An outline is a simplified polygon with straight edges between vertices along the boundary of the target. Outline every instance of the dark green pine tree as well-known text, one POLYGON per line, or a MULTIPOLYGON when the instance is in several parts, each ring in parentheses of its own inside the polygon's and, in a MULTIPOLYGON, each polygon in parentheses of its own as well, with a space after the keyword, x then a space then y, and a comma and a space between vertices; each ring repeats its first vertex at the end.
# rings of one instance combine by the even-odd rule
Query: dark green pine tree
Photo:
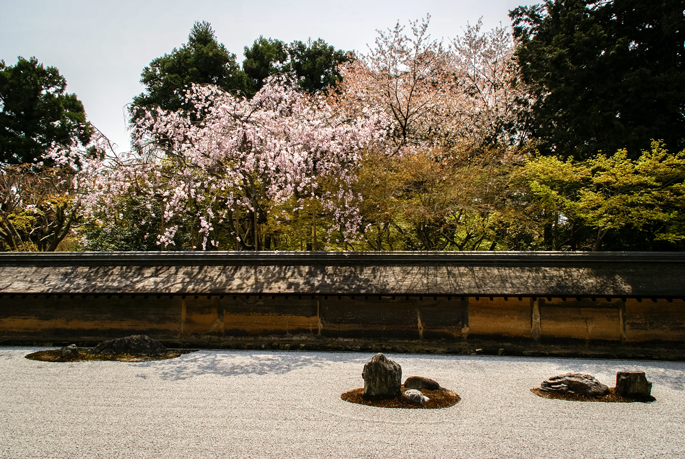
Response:
POLYGON ((93 129, 87 121, 83 105, 74 94, 66 94, 66 80, 55 67, 45 67, 34 57, 27 60, 19 56, 16 66, 7 66, 4 61, 0 61, 0 162, 8 164, 36 163, 47 150, 60 146, 65 148, 80 143, 84 145, 89 142, 93 129))
POLYGON ((243 69, 249 78, 251 87, 250 95, 254 95, 263 85, 266 78, 270 76, 291 73, 295 75, 297 86, 302 90, 310 93, 325 92, 342 79, 338 70, 339 66, 350 59, 348 52, 336 49, 320 38, 315 41, 309 40, 307 42, 297 41, 288 44, 276 39, 259 37, 252 46, 244 48, 245 59, 243 63, 243 69))
POLYGON ((244 53, 243 69, 249 80, 249 88, 248 95, 251 97, 263 86, 264 82, 269 76, 282 74, 284 70, 284 65, 288 60, 288 53, 285 44, 279 40, 260 36, 250 47, 244 47, 244 53))
POLYGON ((247 77, 237 64, 235 55, 228 52, 223 44, 218 43, 213 29, 209 23, 204 21, 194 23, 188 38, 188 42, 170 53, 155 59, 142 72, 141 81, 145 86, 145 91, 134 98, 131 110, 131 122, 144 115, 145 109, 159 107, 165 110, 173 111, 185 108, 183 96, 185 90, 193 84, 212 84, 228 92, 244 96, 249 87, 247 77))
POLYGON ((652 139, 662 139, 671 151, 685 148, 685 7, 682 0, 547 0, 544 4, 516 8, 510 12, 518 45, 516 55, 521 68, 523 82, 528 84, 535 100, 528 126, 531 135, 539 140, 542 153, 588 159, 601 151, 609 155, 621 148, 627 148, 631 157, 637 158, 642 150, 649 149, 652 139))
POLYGON ((337 68, 342 64, 350 60, 350 53, 341 50, 337 50, 320 38, 315 41, 309 40, 305 43, 300 41, 294 41, 287 47, 290 59, 287 69, 294 72, 297 76, 297 84, 302 90, 312 93, 326 91, 343 79, 337 68))

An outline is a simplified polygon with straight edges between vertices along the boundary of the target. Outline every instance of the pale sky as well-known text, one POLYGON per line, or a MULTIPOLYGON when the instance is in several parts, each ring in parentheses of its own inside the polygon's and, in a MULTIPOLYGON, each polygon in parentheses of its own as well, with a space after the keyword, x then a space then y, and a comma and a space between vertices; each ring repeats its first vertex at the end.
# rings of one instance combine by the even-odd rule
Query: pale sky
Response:
POLYGON ((393 27, 398 20, 408 27, 408 21, 431 15, 429 31, 433 38, 450 38, 461 34, 467 23, 474 24, 482 17, 485 31, 501 24, 509 26, 508 11, 516 6, 534 4, 542 1, 510 0, 427 0, 422 1, 394 0, 259 0, 252 2, 233 0, 197 0, 191 1, 155 0, 0 0, 0 57, 9 65, 15 65, 18 55, 28 59, 34 55, 43 65, 56 67, 67 80, 67 92, 76 94, 83 103, 89 120, 124 151, 129 149, 126 105, 145 88, 139 83, 141 71, 153 59, 168 53, 185 43, 194 22, 204 20, 211 23, 220 42, 242 62, 242 50, 261 35, 287 42, 321 38, 338 49, 366 51, 377 35, 376 31, 393 27))

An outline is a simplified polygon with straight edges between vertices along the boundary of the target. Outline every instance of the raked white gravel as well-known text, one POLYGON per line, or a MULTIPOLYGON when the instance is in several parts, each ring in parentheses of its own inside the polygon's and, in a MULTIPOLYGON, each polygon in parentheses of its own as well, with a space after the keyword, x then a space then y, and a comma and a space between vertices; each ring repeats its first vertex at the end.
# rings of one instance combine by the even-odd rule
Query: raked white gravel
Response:
POLYGON ((685 457, 685 362, 616 361, 478 356, 440 356, 387 354, 402 366, 404 378, 413 375, 428 376, 460 394, 462 401, 451 408, 438 410, 384 409, 350 404, 339 399, 342 392, 362 386, 361 370, 371 353, 349 353, 204 350, 169 360, 140 363, 104 362, 55 363, 31 361, 23 357, 39 348, 21 347, 0 347, 0 458, 30 458, 368 458, 676 458, 685 457), (618 370, 641 370, 653 384, 654 403, 612 404, 550 400, 537 397, 529 391, 547 377, 571 371, 589 373, 612 387, 618 370))

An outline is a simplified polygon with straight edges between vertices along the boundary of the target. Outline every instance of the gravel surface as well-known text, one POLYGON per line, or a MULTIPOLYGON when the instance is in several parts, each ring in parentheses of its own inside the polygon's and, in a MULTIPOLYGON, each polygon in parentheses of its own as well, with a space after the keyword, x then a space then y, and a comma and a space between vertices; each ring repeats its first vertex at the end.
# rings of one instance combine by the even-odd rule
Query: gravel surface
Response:
POLYGON ((370 353, 285 352, 220 350, 195 352, 170 360, 135 363, 113 362, 50 363, 27 360, 24 356, 41 348, 0 346, 0 458, 8 458, 252 458, 342 458, 365 457, 392 458, 432 457, 447 458, 590 458, 685 457, 685 362, 597 360, 471 356, 386 355, 403 366, 403 379, 414 374, 432 378, 462 396, 461 402, 450 408, 438 410, 383 409, 342 402, 340 393, 362 386, 361 371, 370 353), (654 403, 611 404, 542 399, 528 391, 551 376, 571 371, 591 374, 612 387, 618 370, 645 371, 653 386, 654 403))

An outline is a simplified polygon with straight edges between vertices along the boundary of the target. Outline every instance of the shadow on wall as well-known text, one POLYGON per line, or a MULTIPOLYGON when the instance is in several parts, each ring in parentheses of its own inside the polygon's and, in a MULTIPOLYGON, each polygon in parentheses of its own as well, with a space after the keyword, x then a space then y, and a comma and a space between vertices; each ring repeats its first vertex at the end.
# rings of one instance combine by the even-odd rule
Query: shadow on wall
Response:
MULTIPOLYGON (((272 293, 313 294, 320 292, 368 292, 381 293, 392 288, 397 279, 388 278, 383 268, 375 266, 368 267, 348 266, 331 271, 324 266, 272 266, 268 265, 260 266, 132 266, 95 266, 85 269, 80 266, 67 266, 56 268, 41 278, 41 293, 113 294, 117 295, 123 292, 130 294, 225 294, 230 291, 236 294, 268 294, 272 293)), ((8 290, 12 284, 0 285, 0 291, 8 290)))

